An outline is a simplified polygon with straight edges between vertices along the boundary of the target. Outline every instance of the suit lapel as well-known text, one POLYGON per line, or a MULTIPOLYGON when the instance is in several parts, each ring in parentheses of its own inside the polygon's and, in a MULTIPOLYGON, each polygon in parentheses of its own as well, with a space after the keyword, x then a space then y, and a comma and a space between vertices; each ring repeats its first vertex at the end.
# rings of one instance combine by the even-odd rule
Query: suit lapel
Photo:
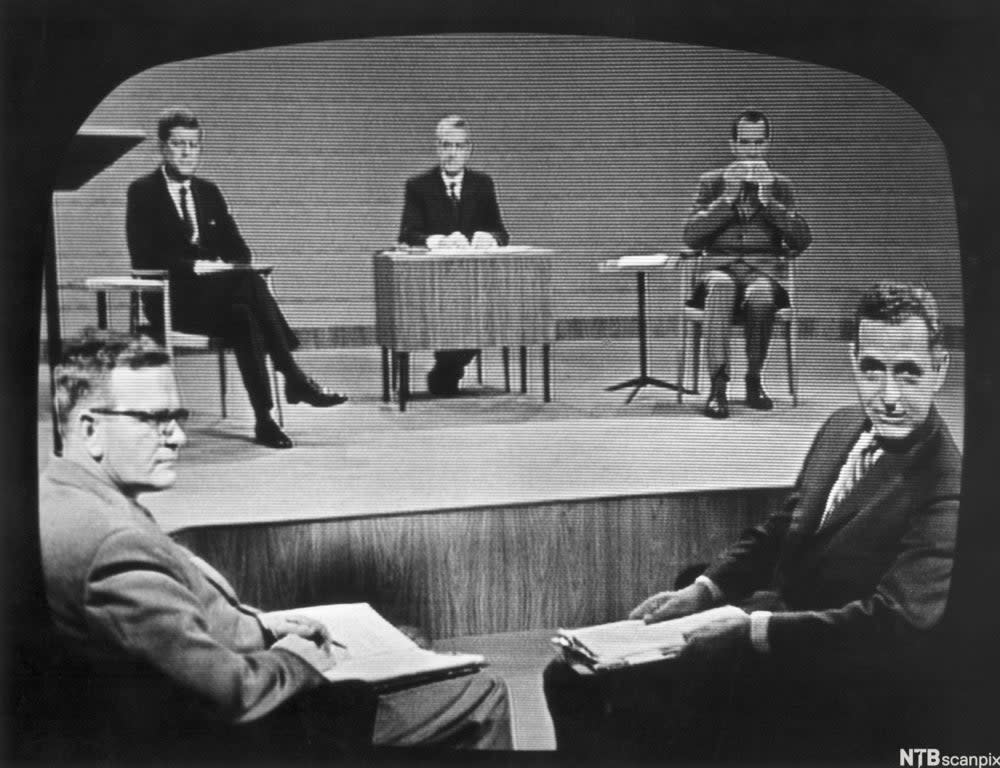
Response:
MULTIPOLYGON (((171 228, 175 230, 178 237, 182 239, 186 239, 186 232, 184 227, 184 223, 170 194, 162 167, 154 172, 157 178, 158 199, 158 203, 162 210, 164 220, 169 221, 171 228)), ((192 195, 193 193, 193 182, 192 184, 192 195)))
POLYGON ((827 537, 835 533, 852 519, 877 507, 898 489, 903 479, 902 473, 908 460, 908 453, 893 453, 885 452, 871 468, 831 512, 830 516, 825 526, 817 533, 817 537, 827 537))

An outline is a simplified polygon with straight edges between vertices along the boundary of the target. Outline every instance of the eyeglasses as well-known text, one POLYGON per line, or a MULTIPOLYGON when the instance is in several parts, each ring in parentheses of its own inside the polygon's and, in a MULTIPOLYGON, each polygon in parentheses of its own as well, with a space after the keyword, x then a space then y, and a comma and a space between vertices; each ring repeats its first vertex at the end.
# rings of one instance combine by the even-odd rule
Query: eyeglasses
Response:
POLYGON ((448 141, 438 141, 437 144, 440 149, 447 150, 463 150, 469 147, 469 142, 467 141, 452 142, 448 141))
POLYGON ((165 409, 154 411, 133 410, 129 409, 121 410, 102 408, 89 408, 91 412, 99 414, 128 416, 148 425, 154 426, 162 435, 173 431, 169 428, 175 423, 182 428, 190 416, 189 410, 184 408, 174 409, 165 409))
POLYGON ((198 150, 201 146, 200 140, 188 140, 171 138, 167 140, 167 144, 174 150, 180 150, 186 148, 193 150, 198 150))

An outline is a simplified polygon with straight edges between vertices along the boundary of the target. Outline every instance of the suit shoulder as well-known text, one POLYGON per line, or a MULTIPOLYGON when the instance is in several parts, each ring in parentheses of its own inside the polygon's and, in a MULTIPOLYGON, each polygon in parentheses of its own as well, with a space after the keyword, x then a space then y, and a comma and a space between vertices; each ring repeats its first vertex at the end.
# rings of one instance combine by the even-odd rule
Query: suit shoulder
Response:
POLYGON ((129 193, 146 193, 153 190, 161 179, 161 171, 157 169, 133 180, 129 186, 129 193))
POLYGON ((481 171, 470 169, 466 169, 466 175, 467 179, 476 183, 488 185, 493 185, 493 178, 488 174, 481 171))
POLYGON ((723 167, 706 171, 700 175, 698 181, 700 185, 714 185, 721 182, 726 168, 723 167))
POLYGON ((422 172, 409 177, 406 181, 406 186, 420 186, 432 184, 438 174, 437 168, 432 168, 423 172, 422 172))

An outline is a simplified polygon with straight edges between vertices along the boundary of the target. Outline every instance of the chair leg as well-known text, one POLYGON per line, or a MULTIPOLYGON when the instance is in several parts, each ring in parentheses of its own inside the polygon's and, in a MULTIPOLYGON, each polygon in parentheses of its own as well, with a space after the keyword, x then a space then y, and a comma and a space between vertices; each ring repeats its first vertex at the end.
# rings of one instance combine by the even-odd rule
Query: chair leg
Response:
POLYGON ((692 391, 697 394, 700 392, 699 387, 700 359, 702 332, 702 324, 699 322, 695 322, 692 337, 693 386, 692 391))
POLYGON ((220 394, 221 414, 223 419, 227 418, 228 414, 227 407, 227 378, 225 350, 221 348, 217 351, 218 357, 218 361, 220 388, 220 394))
POLYGON ((794 363, 793 323, 790 321, 785 324, 787 372, 789 391, 792 398, 792 403, 793 407, 797 407, 798 401, 795 378, 794 363))
POLYGON ((483 355, 482 351, 479 351, 476 356, 476 365, 477 381, 480 386, 482 386, 484 382, 483 367, 483 361, 482 359, 483 355))
POLYGON ((282 391, 279 387, 279 383, 278 372, 269 358, 267 364, 270 370, 272 386, 273 397, 276 407, 279 426, 284 427, 282 399, 282 391))
POLYGON ((683 404, 684 387, 685 385, 687 341, 688 322, 682 311, 681 322, 681 331, 680 352, 677 376, 677 404, 683 404))

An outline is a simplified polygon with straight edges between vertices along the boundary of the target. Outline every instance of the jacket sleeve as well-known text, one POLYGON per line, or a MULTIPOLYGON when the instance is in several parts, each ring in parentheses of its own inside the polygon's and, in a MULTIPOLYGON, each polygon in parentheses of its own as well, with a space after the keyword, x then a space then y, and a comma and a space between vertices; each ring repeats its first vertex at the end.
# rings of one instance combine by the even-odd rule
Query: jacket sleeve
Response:
POLYGON ((722 178, 712 174, 707 174, 699 180, 699 187, 695 200, 685 221, 682 237, 683 241, 689 248, 700 250, 710 246, 716 235, 735 221, 738 217, 734 206, 723 198, 718 187, 722 178))
POLYGON ((919 650, 920 643, 941 619, 946 606, 953 563, 959 503, 957 495, 944 494, 930 498, 911 514, 894 561, 870 595, 830 610, 777 612, 769 620, 768 639, 772 652, 793 663, 808 663, 815 658, 850 659, 868 657, 894 658, 902 650, 919 650))
POLYGON ((262 635, 257 649, 240 653, 228 647, 210 633, 208 619, 186 578, 184 569, 164 547, 132 528, 113 533, 99 546, 85 583, 84 610, 90 630, 105 643, 122 648, 134 657, 155 666, 182 688, 193 693, 221 718, 234 723, 253 720, 269 712, 301 690, 322 684, 325 678, 301 658, 283 649, 266 650, 262 635))
POLYGON ((404 197, 404 205, 398 238, 400 242, 413 246, 425 246, 428 235, 433 233, 428 232, 428 227, 424 202, 418 188, 416 179, 411 179, 406 182, 404 197))
POLYGON ((487 232, 493 236, 499 246, 504 246, 509 243, 509 235, 504 225, 493 180, 489 177, 484 177, 483 218, 481 222, 482 230, 487 232))
POLYGON ((768 205, 763 207, 763 214, 780 233, 784 244, 793 251, 801 252, 808 248, 812 240, 811 232, 807 222, 796 210, 793 188, 791 182, 784 178, 776 179, 774 187, 774 200, 768 205))

